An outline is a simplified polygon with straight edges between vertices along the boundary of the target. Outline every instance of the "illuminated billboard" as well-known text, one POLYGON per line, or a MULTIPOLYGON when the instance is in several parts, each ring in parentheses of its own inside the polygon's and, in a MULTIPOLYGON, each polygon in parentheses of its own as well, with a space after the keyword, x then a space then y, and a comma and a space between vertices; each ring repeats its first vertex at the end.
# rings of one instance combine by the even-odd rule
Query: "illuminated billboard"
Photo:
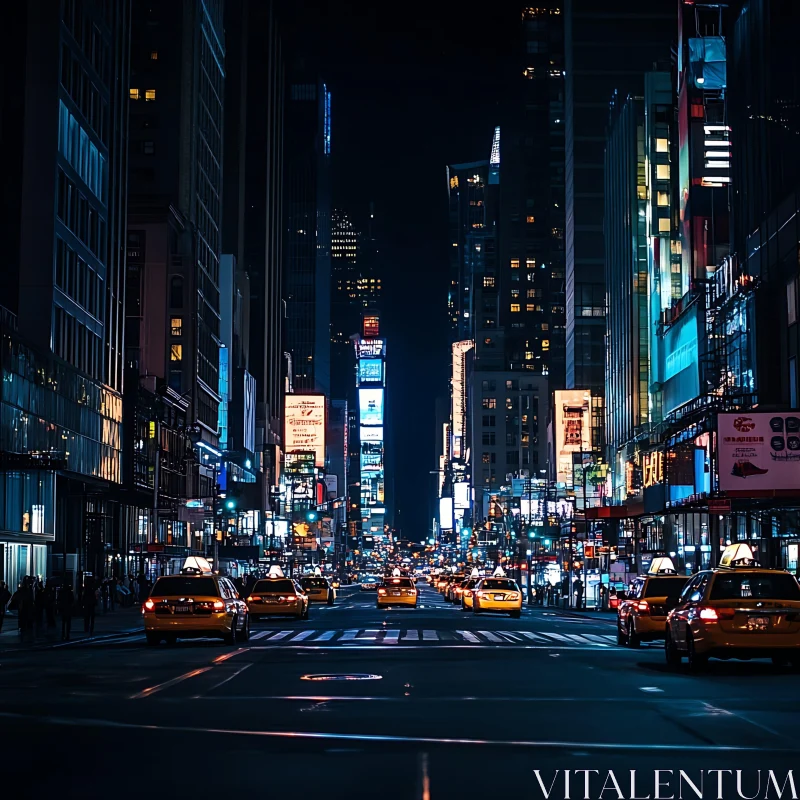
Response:
POLYGON ((383 425, 383 405, 384 389, 359 389, 359 403, 360 425, 383 425))
POLYGON ((358 362, 358 385, 369 383, 374 383, 383 384, 383 361, 379 358, 361 358, 358 362))
POLYGON ((360 441, 365 442, 382 442, 384 439, 384 430, 382 426, 373 426, 369 427, 360 427, 360 441))
POLYGON ((466 482, 457 482, 453 484, 454 492, 454 505, 456 509, 470 509, 470 485, 466 482))
POLYGON ((359 339, 355 344, 356 354, 359 359, 364 358, 379 358, 385 355, 385 340, 381 339, 359 339))
POLYGON ((699 335, 700 319, 697 305, 688 310, 671 326, 667 329, 663 337, 664 367, 663 407, 664 413, 668 413, 699 396, 700 388, 699 359, 699 335))
POLYGON ((293 451, 315 451, 315 465, 321 468, 325 466, 326 399, 324 395, 309 395, 287 394, 285 398, 284 429, 284 449, 289 453, 293 451))
POLYGON ((764 491, 800 491, 800 413, 763 412, 759 413, 734 413, 718 415, 718 465, 720 490, 742 496, 763 496, 764 491))
POLYGON ((453 497, 441 497, 439 500, 439 525, 442 530, 452 530, 454 526, 453 511, 453 497))
POLYGON ((554 392, 555 414, 555 449, 557 481, 562 482, 571 487, 573 483, 573 453, 592 453, 591 418, 591 392, 584 390, 564 390, 554 392))
POLYGON ((466 367, 466 353, 473 348, 474 344, 472 340, 464 340, 453 343, 452 348, 452 410, 453 459, 459 459, 463 457, 463 442, 466 423, 466 393, 465 389, 466 367))

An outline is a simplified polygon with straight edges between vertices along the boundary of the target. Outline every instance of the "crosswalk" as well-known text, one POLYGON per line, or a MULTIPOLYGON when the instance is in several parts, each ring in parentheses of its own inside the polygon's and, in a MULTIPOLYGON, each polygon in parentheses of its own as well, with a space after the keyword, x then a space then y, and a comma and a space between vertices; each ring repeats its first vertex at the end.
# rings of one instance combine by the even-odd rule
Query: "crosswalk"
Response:
MULTIPOLYGON (((334 630, 304 629, 281 630, 277 629, 257 630, 251 633, 249 646, 258 648, 277 647, 328 647, 332 646, 349 647, 391 647, 444 645, 448 646, 507 646, 549 648, 607 648, 616 646, 616 637, 608 634, 566 634, 538 631, 401 629, 340 629, 334 630)), ((144 635, 128 638, 126 642, 144 641, 144 635)))

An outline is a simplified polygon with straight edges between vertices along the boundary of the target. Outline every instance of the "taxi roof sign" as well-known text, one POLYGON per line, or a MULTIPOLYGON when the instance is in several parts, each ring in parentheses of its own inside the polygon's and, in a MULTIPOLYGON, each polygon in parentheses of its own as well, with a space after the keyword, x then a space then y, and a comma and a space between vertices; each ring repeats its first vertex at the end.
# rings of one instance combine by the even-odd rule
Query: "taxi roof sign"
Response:
POLYGON ((653 575, 662 575, 669 574, 676 575, 677 571, 671 557, 658 557, 653 559, 648 571, 648 574, 653 575))
POLYGON ((494 571, 492 576, 495 577, 506 577, 505 573, 501 566, 498 565, 494 571))
POLYGON ((759 566, 749 545, 743 542, 728 545, 724 550, 719 562, 719 566, 725 568, 748 567, 759 566))
POLYGON ((401 576, 401 572, 399 568, 394 568, 392 574, 393 577, 399 577, 401 576))
POLYGON ((319 566, 317 566, 314 570, 314 575, 317 576, 321 576, 322 574, 321 570, 319 566))
POLYGON ((181 571, 188 571, 206 574, 211 574, 213 571, 209 562, 206 558, 197 556, 190 556, 186 558, 181 571))
POLYGON ((269 569, 267 578, 283 578, 285 577, 284 573, 282 569, 279 565, 272 565, 269 569))
POLYGON ((471 574, 470 572, 470 577, 472 578, 476 578, 481 577, 477 568, 473 568, 471 574))

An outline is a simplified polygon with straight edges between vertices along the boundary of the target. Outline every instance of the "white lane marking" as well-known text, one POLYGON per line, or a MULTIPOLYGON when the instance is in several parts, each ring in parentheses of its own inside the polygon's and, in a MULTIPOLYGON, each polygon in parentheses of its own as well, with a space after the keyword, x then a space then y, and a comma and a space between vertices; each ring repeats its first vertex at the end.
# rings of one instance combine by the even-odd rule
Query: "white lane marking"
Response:
POLYGON ((131 696, 130 699, 139 699, 146 698, 162 690, 211 670, 211 665, 193 670, 182 675, 157 685, 147 688, 142 691, 131 696))
POLYGON ((616 639, 613 637, 605 637, 600 635, 592 634, 583 634, 583 637, 588 640, 597 642, 603 645, 603 646, 607 646, 606 638, 609 638, 616 643, 616 639))
POLYGON ((439 637, 436 631, 432 630, 423 630, 423 640, 432 641, 438 641, 439 637))
POLYGON ((333 630, 329 630, 324 632, 313 641, 317 642, 322 641, 326 641, 334 638, 338 631, 333 630))
MULTIPOLYGON (((252 666, 252 661, 242 666, 229 676, 217 683, 207 690, 207 693, 211 693, 242 673, 243 671, 252 666)), ((201 699, 201 695, 196 695, 191 699, 201 699)))
POLYGON ((267 631, 260 631, 260 632, 253 634, 251 634, 250 640, 258 640, 263 638, 269 634, 271 632, 267 631))
POLYGON ((418 630, 407 630, 402 637, 406 641, 419 641, 419 634, 418 630))
POLYGON ((460 635, 467 641, 476 643, 480 643, 481 640, 476 636, 472 632, 464 630, 457 630, 456 633, 460 635))
POLYGON ((358 636, 356 640, 361 641, 377 640, 377 636, 382 630, 368 629, 364 629, 363 634, 358 636))
POLYGON ((664 690, 658 687, 639 687, 640 691, 648 693, 660 693, 664 691, 664 690))
POLYGON ((350 641, 354 640, 357 636, 360 629, 350 629, 345 631, 339 641, 350 641))
POLYGON ((497 643, 504 641, 502 639, 496 636, 492 632, 486 631, 478 631, 478 633, 489 641, 497 643))
POLYGON ((290 630, 286 631, 281 631, 277 633, 269 638, 270 643, 283 639, 292 634, 295 631, 290 630))
POLYGON ((395 644, 399 641, 400 630, 389 630, 384 633, 383 641, 384 643, 395 644))
POLYGON ((309 637, 316 633, 316 630, 312 629, 313 630, 306 630, 301 632, 294 636, 287 641, 295 642, 300 641, 309 637))

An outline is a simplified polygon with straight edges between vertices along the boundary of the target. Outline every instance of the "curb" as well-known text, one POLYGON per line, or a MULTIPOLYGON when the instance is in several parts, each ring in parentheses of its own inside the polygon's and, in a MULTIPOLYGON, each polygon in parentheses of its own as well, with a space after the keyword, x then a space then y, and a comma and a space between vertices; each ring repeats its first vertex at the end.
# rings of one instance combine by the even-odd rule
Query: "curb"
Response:
POLYGON ((67 642, 48 642, 36 643, 27 646, 16 641, 13 646, 9 648, 0 647, 0 653, 8 654, 16 652, 24 652, 48 650, 71 646, 76 646, 86 643, 110 640, 127 637, 143 633, 144 628, 128 629, 112 633, 100 634, 89 637, 77 639, 73 639, 67 642))

